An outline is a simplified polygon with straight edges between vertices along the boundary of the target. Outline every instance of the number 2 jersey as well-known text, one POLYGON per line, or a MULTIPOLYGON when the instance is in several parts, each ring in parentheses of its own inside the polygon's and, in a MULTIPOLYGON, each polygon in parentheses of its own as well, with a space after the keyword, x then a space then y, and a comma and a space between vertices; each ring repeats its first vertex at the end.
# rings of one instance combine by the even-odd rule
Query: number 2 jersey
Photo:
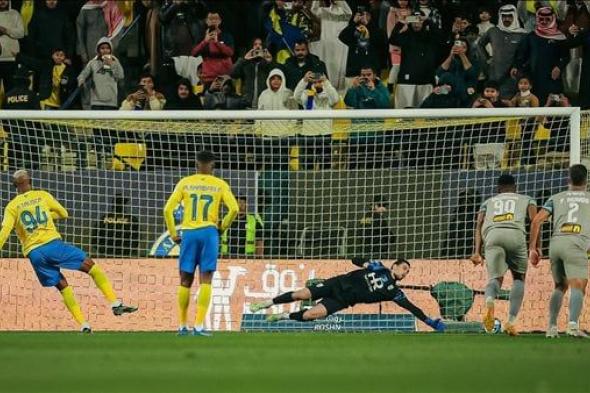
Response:
POLYGON ((480 212, 486 213, 482 229, 482 233, 484 238, 491 229, 502 228, 515 229, 520 231, 526 235, 526 221, 529 206, 537 206, 536 201, 528 196, 515 193, 501 193, 487 200, 480 206, 480 212))
POLYGON ((56 229, 52 215, 52 213, 62 218, 67 218, 68 214, 66 209, 48 192, 40 190, 32 190, 15 196, 6 206, 2 223, 2 228, 0 232, 0 250, 8 238, 14 228, 18 238, 21 243, 23 254, 27 256, 29 252, 38 247, 57 239, 61 239, 61 235, 56 229))
POLYGON ((584 238, 586 241, 590 241, 590 193, 585 191, 565 191, 552 196, 542 207, 552 215, 553 225, 553 237, 572 236, 572 235, 584 238))

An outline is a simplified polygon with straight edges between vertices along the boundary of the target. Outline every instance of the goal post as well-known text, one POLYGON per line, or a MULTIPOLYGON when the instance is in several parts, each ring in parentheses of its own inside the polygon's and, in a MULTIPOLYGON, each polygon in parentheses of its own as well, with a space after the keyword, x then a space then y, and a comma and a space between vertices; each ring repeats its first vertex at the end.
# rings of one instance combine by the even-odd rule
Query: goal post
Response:
MULTIPOLYGON (((466 260, 472 251, 475 215, 482 201, 494 194, 497 177, 503 172, 516 175, 519 190, 541 202, 566 186, 567 166, 590 160, 589 114, 576 108, 511 108, 497 109, 281 111, 0 111, 0 198, 4 207, 14 194, 10 176, 14 169, 31 169, 34 186, 49 190, 70 212, 70 220, 57 224, 65 239, 86 250, 117 278, 116 287, 141 306, 169 317, 162 323, 152 318, 105 324, 107 329, 174 329, 173 310, 178 249, 166 233, 161 209, 178 179, 194 172, 196 152, 206 148, 219 157, 217 174, 227 180, 254 222, 245 218, 222 239, 220 269, 214 281, 214 299, 209 322, 213 328, 238 330, 248 304, 303 285, 310 279, 327 277, 353 269, 347 259, 361 255, 388 261, 402 256, 412 261, 412 272, 405 281, 408 296, 433 315, 440 314, 455 320, 478 320, 482 304, 481 293, 486 281, 485 269, 466 260)), ((0 309, 4 314, 0 329, 67 328, 70 320, 53 318, 48 326, 45 315, 52 312, 41 300, 54 297, 39 287, 28 264, 22 263, 15 235, 0 253, 0 309), (35 293, 34 314, 22 311, 6 293, 23 297, 31 290, 35 293)), ((527 330, 542 329, 551 280, 547 264, 532 271, 526 298, 542 300, 525 303, 520 324, 527 330)), ((352 308, 354 314, 402 313, 400 309, 388 305, 352 308)), ((86 308, 102 302, 82 276, 73 282, 83 287, 86 308)), ((385 323, 408 327, 407 319, 385 323)), ((184 214, 181 206, 175 213, 177 221, 184 214)), ((545 248, 550 229, 543 230, 545 248)), ((506 304, 501 302, 498 312, 505 313, 506 304)))

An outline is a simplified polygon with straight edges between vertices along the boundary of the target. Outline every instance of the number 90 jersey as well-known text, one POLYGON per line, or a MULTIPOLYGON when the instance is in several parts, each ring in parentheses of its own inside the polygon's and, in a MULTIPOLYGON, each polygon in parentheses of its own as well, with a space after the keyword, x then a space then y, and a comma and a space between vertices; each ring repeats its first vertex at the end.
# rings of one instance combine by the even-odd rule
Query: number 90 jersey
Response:
POLYGON ((536 201, 528 196, 515 193, 501 193, 485 201, 479 211, 485 213, 485 219, 483 224, 482 231, 484 238, 491 229, 502 228, 516 229, 521 231, 526 235, 526 222, 528 207, 532 205, 536 207, 536 201))
MULTIPOLYGON (((55 226, 51 213, 51 211, 65 211, 65 209, 56 201, 52 195, 45 191, 37 190, 33 190, 20 194, 10 201, 6 207, 2 225, 2 232, 7 231, 6 236, 7 238, 13 227, 22 246, 23 253, 26 257, 29 252, 35 248, 57 239, 62 239, 55 226)), ((0 247, 1 247, 6 239, 0 239, 0 247)))
POLYGON ((553 237, 562 236, 575 235, 590 239, 590 193, 585 191, 565 191, 557 194, 551 197, 545 204, 543 208, 549 212, 553 218, 553 237))

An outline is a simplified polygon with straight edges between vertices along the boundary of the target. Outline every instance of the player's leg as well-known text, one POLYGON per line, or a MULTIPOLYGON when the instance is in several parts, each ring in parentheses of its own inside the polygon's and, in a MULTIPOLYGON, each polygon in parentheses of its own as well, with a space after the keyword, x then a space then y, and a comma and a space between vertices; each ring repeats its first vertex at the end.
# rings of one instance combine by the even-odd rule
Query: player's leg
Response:
POLYGON ((267 317, 267 321, 272 322, 276 322, 282 320, 291 320, 303 322, 313 321, 314 320, 323 318, 348 307, 348 305, 337 299, 327 297, 323 299, 316 305, 309 309, 297 311, 298 312, 288 313, 272 314, 267 317))
POLYGON ((504 275, 508 269, 508 265, 506 262, 506 252, 502 244, 503 239, 501 231, 490 231, 486 238, 485 251, 486 266, 488 274, 488 282, 485 289, 485 308, 482 323, 486 332, 492 332, 494 325, 494 304, 502 285, 504 275))
POLYGON ((513 279, 509 300, 509 314, 508 321, 504 326, 504 331, 511 336, 516 336, 518 333, 516 329, 516 321, 523 301, 525 290, 525 280, 528 263, 528 256, 526 244, 526 239, 524 234, 520 237, 514 237, 508 254, 508 260, 513 279))
POLYGON ((78 270, 87 273, 93 280, 97 288, 101 291, 105 298, 110 304, 114 315, 119 316, 128 313, 136 312, 138 307, 125 305, 118 298, 112 287, 111 283, 107 276, 97 263, 96 264, 93 260, 89 258, 80 250, 72 246, 69 247, 73 248, 69 251, 71 252, 70 257, 73 263, 81 258, 84 258, 82 263, 78 270), (80 255, 81 252, 84 256, 80 255))
POLYGON ((64 276, 60 273, 59 266, 52 261, 52 256, 57 245, 52 242, 44 245, 33 250, 27 255, 39 280, 43 287, 54 287, 59 290, 65 305, 72 315, 75 320, 79 323, 83 332, 90 332, 90 327, 82 313, 79 305, 75 297, 73 290, 68 284, 64 276))
POLYGON ((200 277, 199 278, 199 290, 197 300, 197 309, 193 334, 196 335, 210 335, 204 331, 204 322, 210 305, 212 294, 212 287, 211 285, 214 272, 216 271, 219 248, 219 234, 216 228, 212 227, 199 229, 199 237, 198 241, 199 249, 197 253, 198 257, 197 262, 199 266, 200 277))
POLYGON ((79 324, 81 328, 81 333, 91 333, 91 328, 86 320, 76 299, 72 288, 67 282, 64 276, 60 274, 60 278, 59 282, 55 286, 59 291, 63 299, 64 303, 66 307, 73 317, 79 324))
POLYGON ((546 333, 546 337, 555 338, 559 336, 558 331, 557 321, 562 304, 564 295, 568 288, 563 261, 560 256, 562 251, 563 246, 558 239, 551 241, 550 248, 550 255, 551 271, 554 284, 554 289, 551 295, 549 303, 549 318, 548 329, 546 333))
POLYGON ((332 279, 330 279, 325 281, 317 282, 308 287, 301 288, 295 291, 291 291, 281 294, 270 300, 251 304, 250 311, 254 313, 260 311, 260 310, 269 308, 274 305, 291 303, 297 301, 310 300, 315 300, 329 296, 332 292, 331 283, 332 285, 332 279))
POLYGON ((187 313, 190 300, 190 289, 193 283, 197 260, 197 246, 195 239, 195 230, 184 230, 182 236, 182 241, 180 245, 179 266, 180 284, 177 289, 177 296, 178 314, 179 326, 178 335, 188 335, 187 317, 187 313))
POLYGON ((569 258, 565 261, 564 266, 568 285, 570 289, 569 310, 568 327, 566 333, 571 336, 582 337, 586 337, 586 335, 579 327, 579 319, 583 306, 585 293, 588 281, 588 262, 585 247, 581 246, 576 253, 572 253, 569 258))

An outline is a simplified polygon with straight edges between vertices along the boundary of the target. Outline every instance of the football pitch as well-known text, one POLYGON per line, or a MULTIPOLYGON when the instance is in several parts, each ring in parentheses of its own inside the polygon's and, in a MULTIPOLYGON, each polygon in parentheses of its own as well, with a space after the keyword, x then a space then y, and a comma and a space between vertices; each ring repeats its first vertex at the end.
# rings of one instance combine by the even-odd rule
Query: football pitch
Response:
POLYGON ((29 392, 77 392, 81 393, 156 392, 367 392, 589 392, 588 367, 590 360, 590 340, 563 337, 551 340, 539 335, 525 335, 515 338, 498 335, 356 333, 218 333, 211 337, 177 337, 172 333, 110 333, 100 332, 90 335, 74 333, 22 333, 2 332, 0 336, 0 391, 8 393, 29 392))

